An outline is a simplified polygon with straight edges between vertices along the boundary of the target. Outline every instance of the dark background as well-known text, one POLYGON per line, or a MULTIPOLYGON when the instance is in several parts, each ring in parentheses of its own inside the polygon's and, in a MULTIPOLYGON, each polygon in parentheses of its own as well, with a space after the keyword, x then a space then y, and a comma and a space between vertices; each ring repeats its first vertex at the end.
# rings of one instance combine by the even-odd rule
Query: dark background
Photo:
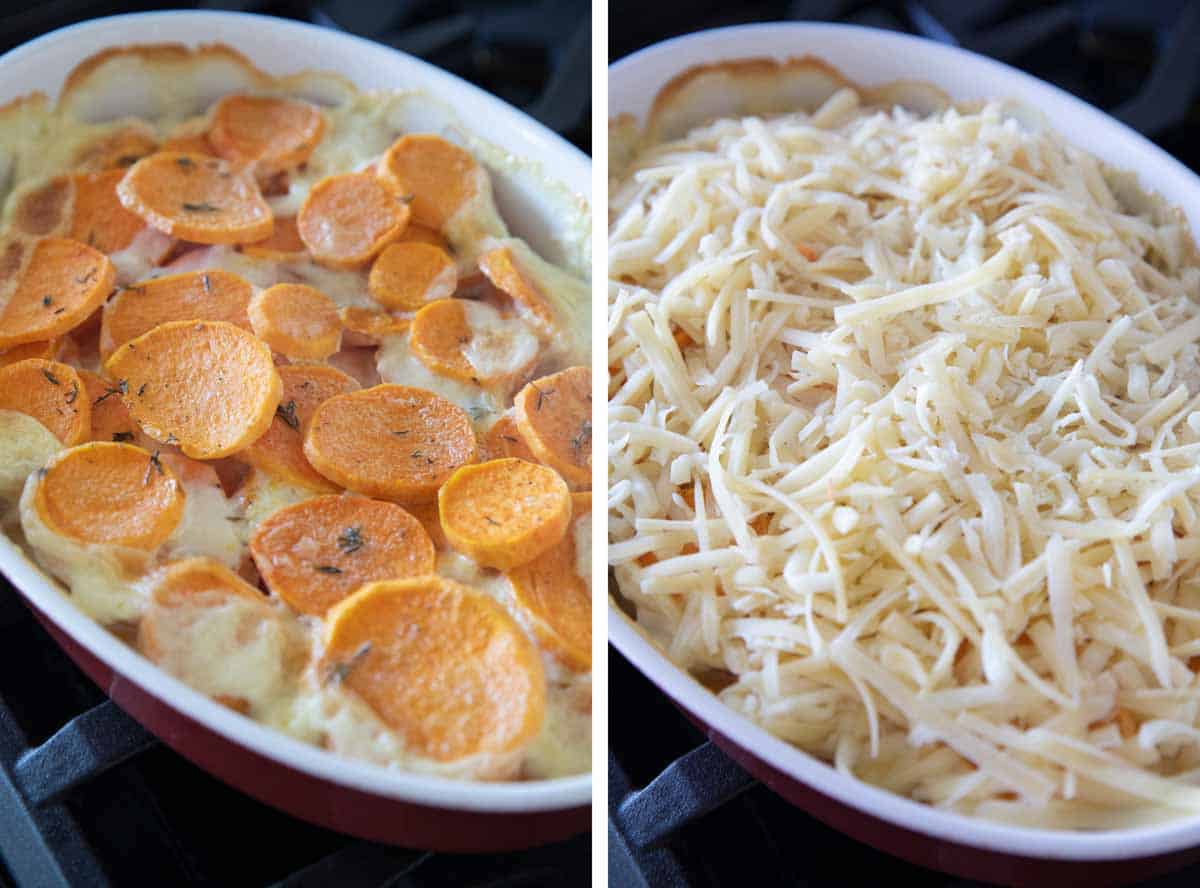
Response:
MULTIPOLYGON (((436 885, 487 886, 579 886, 590 882, 590 834, 538 850, 487 856, 435 854, 362 842, 303 823, 257 802, 213 779, 152 739, 117 708, 62 654, 5 580, 0 577, 0 888, 14 885, 13 869, 38 872, 38 878, 22 886, 162 886, 279 886, 283 888, 423 888, 436 885)), ((590 4, 585 0, 512 0, 508 2, 354 2, 330 0, 323 2, 243 2, 199 4, 204 8, 266 13, 342 29, 394 46, 461 76, 530 113, 590 154, 590 4)), ((90 2, 86 0, 0 0, 0 53, 53 29, 91 18, 188 4, 90 2)))
MULTIPOLYGON (((1069 0, 1044 4, 1022 0, 927 0, 920 2, 852 2, 845 0, 725 3, 702 0, 650 3, 610 0, 610 62, 669 37, 715 27, 770 21, 836 21, 902 31, 957 45, 999 59, 1064 88, 1122 119, 1200 173, 1200 4, 1178 0, 1069 0)), ((728 800, 730 792, 739 788, 738 769, 700 748, 706 738, 614 650, 610 656, 610 813, 610 873, 619 885, 718 886, 750 883, 757 886, 914 884, 965 887, 969 882, 916 867, 876 851, 822 825, 759 784, 728 800), (652 847, 640 847, 637 834, 665 833, 665 840, 652 847), (629 791, 650 785, 644 797, 618 810, 629 791), (640 811, 655 811, 658 822, 650 822, 640 811)), ((1200 867, 1153 881, 1157 888, 1200 884, 1200 867)))

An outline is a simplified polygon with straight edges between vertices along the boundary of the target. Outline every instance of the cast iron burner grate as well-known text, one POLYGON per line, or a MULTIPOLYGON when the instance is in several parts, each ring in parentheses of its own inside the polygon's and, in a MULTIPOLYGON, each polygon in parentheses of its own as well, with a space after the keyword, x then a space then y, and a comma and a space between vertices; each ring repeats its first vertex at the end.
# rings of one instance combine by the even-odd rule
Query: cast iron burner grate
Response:
MULTIPOLYGON (((0 579, 0 888, 131 885, 381 888, 417 888, 441 884, 474 886, 543 886, 587 884, 591 866, 590 835, 524 852, 483 856, 436 854, 358 841, 291 818, 224 785, 161 745, 110 701, 69 660, 34 619, 14 589, 0 579)), ((371 37, 435 63, 520 107, 590 152, 590 8, 586 0, 437 3, 419 1, 330 3, 232 2, 201 4, 307 20, 371 37)), ((0 52, 45 32, 84 19, 170 4, 49 0, 38 5, 0 7, 0 52)))
MULTIPOLYGON (((615 651, 610 654, 609 865, 611 884, 633 888, 703 888, 751 881, 759 888, 776 886, 909 884, 967 886, 973 883, 906 863, 855 841, 815 820, 756 781, 714 745, 615 651)), ((1020 0, 935 0, 871 3, 848 0, 801 0, 731 4, 707 0, 653 4, 610 0, 610 51, 613 61, 651 43, 691 31, 758 21, 807 20, 841 21, 914 33, 995 57, 1066 89, 1118 117, 1200 173, 1200 52, 1200 5, 1180 0, 1084 0, 1042 4, 1020 0)), ((1200 865, 1153 881, 1155 888, 1194 885, 1200 875, 1200 865)))

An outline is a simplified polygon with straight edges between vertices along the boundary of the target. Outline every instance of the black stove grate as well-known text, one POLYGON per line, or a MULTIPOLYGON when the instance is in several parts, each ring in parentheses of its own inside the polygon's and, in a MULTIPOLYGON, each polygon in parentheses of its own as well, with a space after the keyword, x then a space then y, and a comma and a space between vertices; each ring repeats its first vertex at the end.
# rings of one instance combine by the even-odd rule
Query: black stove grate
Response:
MULTIPOLYGON (((616 651, 610 652, 609 869, 613 886, 693 888, 745 883, 750 873, 755 886, 877 885, 883 882, 965 887, 973 883, 906 863, 860 843, 819 822, 763 786, 720 751, 616 651)), ((625 0, 610 0, 610 53, 613 61, 662 39, 703 29, 762 21, 807 20, 839 21, 913 33, 995 57, 1055 84, 1108 111, 1149 137, 1195 171, 1200 172, 1200 60, 1200 4, 1179 0, 1073 0, 1049 4, 1020 0, 899 0, 879 3, 856 0, 800 0, 730 4, 710 0, 646 5, 625 0)), ((1164 888, 1197 884, 1200 865, 1146 884, 1164 888)))
MULTIPOLYGON (((160 744, 105 696, 59 649, 6 582, 0 579, 0 888, 12 885, 52 888, 133 885, 310 888, 416 888, 444 884, 468 886, 546 886, 587 884, 591 866, 590 835, 523 852, 489 855, 434 854, 351 839, 295 819, 229 788, 160 744)), ((590 6, 587 0, 436 3, 414 0, 375 2, 223 2, 202 5, 278 15, 335 27, 377 39, 445 68, 517 105, 590 153, 590 6)), ((38 4, 0 6, 0 53, 53 28, 104 15, 154 9, 163 4, 143 2, 120 5, 89 0, 51 0, 38 4)))

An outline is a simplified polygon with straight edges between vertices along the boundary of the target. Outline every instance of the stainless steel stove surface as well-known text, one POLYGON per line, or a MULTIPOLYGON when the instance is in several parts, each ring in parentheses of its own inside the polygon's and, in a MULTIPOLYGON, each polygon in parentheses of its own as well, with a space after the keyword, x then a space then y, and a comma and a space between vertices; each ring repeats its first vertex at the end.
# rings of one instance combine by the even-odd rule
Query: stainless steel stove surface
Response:
MULTIPOLYGON (((222 784, 160 744, 112 703, 67 658, 31 615, 16 592, 0 577, 0 886, 228 886, 404 888, 449 884, 464 886, 545 886, 588 884, 591 868, 590 835, 524 852, 485 856, 434 854, 359 841, 293 819, 222 784)), ((202 5, 277 15, 349 30, 417 55, 498 95, 590 151, 590 6, 587 0, 443 3, 439 2, 215 3, 202 5)), ((0 51, 5 51, 50 30, 89 18, 172 5, 147 3, 118 5, 84 0, 52 0, 36 5, 0 4, 0 51)))
MULTIPOLYGON (((906 884, 968 886, 970 882, 911 865, 848 838, 787 803, 734 764, 618 653, 610 652, 609 865, 612 885, 697 888, 722 885, 795 886, 906 884)), ((705 2, 645 4, 614 0, 610 4, 610 62, 666 38, 703 29, 761 21, 816 20, 847 22, 914 33, 997 58, 1055 84, 1100 107, 1147 135, 1194 170, 1200 173, 1200 70, 1200 4, 1179 0, 1072 0, 1042 4, 1020 0, 933 0, 878 3, 841 0, 729 3, 705 2)), ((1160 888, 1194 886, 1200 878, 1199 866, 1145 883, 1160 888)))

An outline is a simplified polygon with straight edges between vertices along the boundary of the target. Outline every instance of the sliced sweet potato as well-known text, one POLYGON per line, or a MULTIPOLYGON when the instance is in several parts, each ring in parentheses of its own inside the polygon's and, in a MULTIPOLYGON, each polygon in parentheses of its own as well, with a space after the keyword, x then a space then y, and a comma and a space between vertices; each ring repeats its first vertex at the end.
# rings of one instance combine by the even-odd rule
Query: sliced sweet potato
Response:
POLYGON ((84 321, 97 309, 112 290, 115 280, 115 269, 107 256, 83 243, 67 239, 48 237, 37 242, 12 294, 0 315, 0 349, 7 349, 16 345, 50 339, 66 333, 84 321))
POLYGON ((157 142, 150 127, 145 125, 129 125, 113 131, 83 145, 76 150, 72 165, 86 171, 96 172, 114 169, 125 169, 156 150, 157 142))
MULTIPOLYGON (((355 306, 348 306, 341 309, 340 314, 344 330, 356 338, 354 344, 364 344, 377 345, 384 336, 404 333, 410 326, 411 320, 407 318, 400 318, 383 311, 368 309, 355 306)), ((351 339, 347 338, 347 343, 351 343, 351 339)))
POLYGON ((5 366, 25 360, 35 358, 45 360, 55 360, 63 340, 59 338, 49 340, 22 344, 0 352, 0 366, 5 366))
POLYGON ((559 472, 567 481, 578 487, 591 487, 592 415, 591 373, 587 367, 572 367, 531 382, 518 393, 514 402, 515 420, 523 440, 539 461, 559 472))
POLYGON ((258 292, 250 301, 248 313, 254 333, 276 351, 293 360, 310 361, 321 361, 338 350, 341 338, 341 321, 337 305, 318 289, 304 284, 280 283, 258 292))
POLYGON ((197 459, 213 459, 239 452, 264 434, 271 423, 282 394, 282 384, 274 366, 270 349, 253 335, 232 324, 218 321, 177 321, 160 325, 122 346, 106 361, 106 375, 123 383, 122 399, 145 433, 159 442, 177 444, 185 454, 197 459))
POLYGON ((442 530, 436 501, 421 503, 406 503, 404 508, 420 522, 437 550, 443 551, 449 548, 449 544, 442 530))
POLYGON ((513 457, 536 463, 538 460, 521 437, 514 418, 507 413, 496 421, 482 438, 480 444, 480 459, 484 461, 513 457))
POLYGON ((435 547, 419 521, 397 504, 351 495, 332 495, 313 498, 276 511, 260 525, 250 542, 250 552, 261 575, 271 591, 298 612, 322 618, 329 609, 369 581, 415 577, 434 573, 435 547))
POLYGON ((570 491, 563 479, 552 469, 514 458, 505 458, 459 468, 438 491, 439 514, 443 530, 450 545, 487 567, 505 571, 528 563, 559 542, 566 532, 571 516, 570 491))
POLYGON ((296 219, 299 235, 313 257, 319 262, 334 267, 356 268, 370 261, 376 254, 400 235, 409 221, 410 208, 387 192, 369 171, 334 175, 321 180, 310 191, 296 219))
POLYGON ((173 321, 224 321, 251 331, 248 308, 253 292, 251 285, 239 275, 223 270, 187 272, 151 279, 121 290, 105 305, 102 316, 100 340, 101 356, 106 359, 120 346, 161 324, 173 321))
POLYGON ((181 520, 184 503, 183 488, 171 470, 152 453, 130 444, 109 442, 91 442, 65 450, 50 461, 38 481, 32 503, 41 519, 54 533, 85 543, 117 545, 136 549, 153 550, 166 541, 181 520))
POLYGON ((572 524, 561 541, 531 562, 508 573, 515 602, 526 612, 537 639, 569 668, 578 671, 591 671, 591 583, 578 572, 581 568, 575 533, 577 522, 591 516, 591 493, 572 494, 572 524))
POLYGON ((194 133, 192 134, 181 134, 172 136, 162 143, 160 150, 164 152, 175 152, 194 155, 217 157, 217 152, 208 139, 206 133, 194 133))
POLYGON ((381 182, 395 194, 411 201, 414 220, 439 232, 463 204, 479 192, 483 170, 467 151, 435 135, 429 134, 410 134, 399 138, 379 161, 378 175, 381 182))
POLYGON ((382 251, 373 263, 368 279, 368 291, 374 300, 389 310, 416 311, 426 304, 451 297, 457 286, 457 270, 454 262, 444 250, 425 243, 405 242, 391 244, 382 251))
POLYGON ((423 306, 413 318, 411 328, 411 346, 413 354, 428 368, 438 374, 486 388, 505 386, 527 378, 538 358, 538 340, 520 321, 504 318, 492 306, 463 299, 445 299, 423 306))
POLYGON ((71 177, 74 190, 74 202, 68 234, 72 238, 85 243, 104 253, 113 253, 127 248, 146 225, 142 219, 124 207, 117 196, 116 187, 126 173, 122 168, 100 172, 75 174, 71 177))
POLYGON ((342 487, 376 497, 403 502, 426 502, 435 498, 439 487, 457 468, 475 460, 477 445, 470 418, 463 409, 430 391, 398 385, 384 384, 327 399, 315 410, 305 439, 304 452, 311 465, 324 476, 342 487))
POLYGON ((451 253, 451 247, 445 238, 436 230, 414 221, 410 221, 396 241, 402 243, 421 243, 436 247, 447 253, 451 253))
POLYGON ((45 183, 23 193, 15 206, 13 218, 13 227, 23 234, 35 237, 64 234, 70 220, 75 190, 70 176, 56 176, 45 183))
POLYGON ((170 563, 155 579, 152 595, 153 601, 160 606, 172 607, 196 603, 198 598, 204 598, 214 594, 218 597, 234 597, 265 604, 263 594, 221 563, 206 557, 193 557, 170 563))
POLYGON ((124 404, 118 385, 90 371, 80 369, 79 374, 85 392, 79 397, 86 397, 90 405, 91 427, 88 440, 132 443, 142 447, 152 449, 156 446, 156 442, 144 435, 124 404))
POLYGON ((307 251, 300 237, 295 216, 286 217, 276 217, 273 231, 270 237, 263 240, 243 245, 240 250, 248 256, 279 261, 288 261, 303 257, 307 251))
POLYGON ((523 272, 511 248, 504 246, 483 253, 479 258, 479 268, 491 284, 510 298, 518 312, 548 341, 561 335, 559 320, 549 301, 532 277, 523 272))
POLYGON ((545 715, 545 680, 538 651, 501 605, 473 589, 438 576, 371 583, 335 607, 328 616, 324 651, 317 668, 325 682, 336 682, 359 697, 401 737, 406 748, 423 757, 446 763, 483 754, 503 754, 518 751, 537 735, 545 715))
POLYGON ((296 99, 239 95, 231 95, 220 100, 214 108, 208 138, 218 154, 236 164, 256 163, 260 171, 271 171, 300 165, 307 159, 321 139, 325 130, 325 120, 319 109, 310 103, 296 99))
POLYGON ((222 160, 197 154, 163 151, 144 158, 131 167, 117 186, 118 197, 124 206, 154 228, 170 236, 197 243, 214 244, 233 244, 260 241, 270 236, 273 230, 273 215, 252 177, 222 160))
POLYGON ((12 410, 25 413, 35 418, 67 447, 88 440, 91 426, 91 405, 79 375, 72 366, 55 361, 40 359, 26 359, 0 368, 0 409, 12 410))
POLYGON ((276 368, 282 382, 283 392, 275 417, 266 433, 238 454, 236 458, 274 478, 312 490, 334 492, 339 488, 313 469, 303 452, 304 436, 313 413, 320 404, 331 397, 357 390, 360 386, 353 378, 331 367, 315 365, 289 365, 276 368))

